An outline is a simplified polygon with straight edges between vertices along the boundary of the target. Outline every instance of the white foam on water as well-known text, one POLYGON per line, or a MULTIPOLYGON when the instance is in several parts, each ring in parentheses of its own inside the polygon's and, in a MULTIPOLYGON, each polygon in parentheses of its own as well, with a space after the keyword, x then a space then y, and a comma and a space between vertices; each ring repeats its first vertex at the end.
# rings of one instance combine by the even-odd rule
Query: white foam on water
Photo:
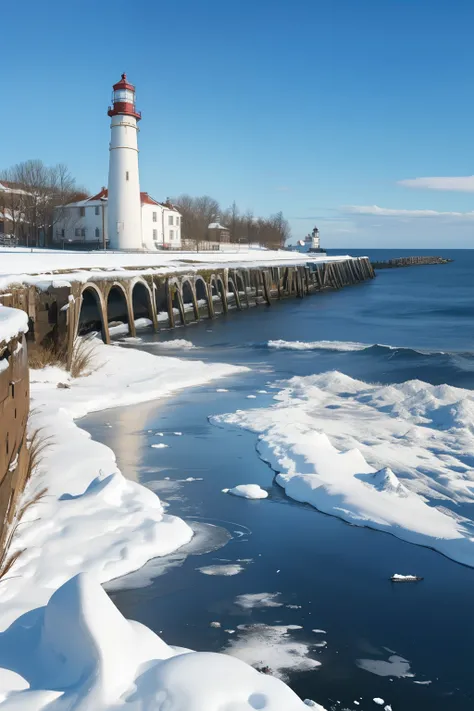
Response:
POLYGON ((364 350, 371 347, 371 345, 362 343, 354 342, 331 341, 327 340, 309 342, 299 341, 288 341, 280 339, 275 340, 269 340, 267 344, 268 347, 273 349, 296 350, 300 351, 309 350, 330 350, 347 352, 364 350))

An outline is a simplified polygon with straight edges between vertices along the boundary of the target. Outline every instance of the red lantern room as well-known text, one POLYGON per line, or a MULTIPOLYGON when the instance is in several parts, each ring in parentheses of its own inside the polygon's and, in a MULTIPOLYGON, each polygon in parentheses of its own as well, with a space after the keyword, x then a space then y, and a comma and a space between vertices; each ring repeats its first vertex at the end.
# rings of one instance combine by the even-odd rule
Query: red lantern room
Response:
POLYGON ((135 102, 135 87, 127 81, 126 73, 121 75, 121 80, 113 86, 112 105, 108 110, 108 116, 123 115, 133 116, 137 121, 141 119, 141 112, 136 111, 135 102))

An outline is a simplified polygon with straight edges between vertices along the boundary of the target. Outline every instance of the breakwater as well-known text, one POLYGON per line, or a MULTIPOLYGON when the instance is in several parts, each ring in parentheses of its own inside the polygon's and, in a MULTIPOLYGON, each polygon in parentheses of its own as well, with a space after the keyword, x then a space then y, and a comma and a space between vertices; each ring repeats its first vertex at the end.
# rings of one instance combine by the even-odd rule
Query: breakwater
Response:
POLYGON ((136 336, 135 320, 145 318, 156 332, 161 328, 172 328, 205 318, 213 318, 234 309, 241 310, 260 305, 270 306, 275 300, 292 297, 303 298, 311 294, 331 289, 338 289, 371 279, 376 275, 368 257, 345 257, 331 260, 313 259, 299 263, 235 264, 229 265, 192 263, 174 268, 156 268, 140 265, 118 269, 90 268, 75 272, 59 270, 23 278, 23 283, 14 277, 0 296, 0 304, 21 309, 27 313, 29 321, 29 338, 34 344, 67 347, 70 362, 76 337, 91 331, 99 331, 105 343, 110 343, 110 324, 126 323, 129 335, 136 336))
POLYGON ((412 256, 406 257, 396 258, 384 261, 373 262, 371 266, 375 269, 385 269, 405 267, 412 266, 429 265, 446 264, 451 262, 454 260, 438 256, 412 256))

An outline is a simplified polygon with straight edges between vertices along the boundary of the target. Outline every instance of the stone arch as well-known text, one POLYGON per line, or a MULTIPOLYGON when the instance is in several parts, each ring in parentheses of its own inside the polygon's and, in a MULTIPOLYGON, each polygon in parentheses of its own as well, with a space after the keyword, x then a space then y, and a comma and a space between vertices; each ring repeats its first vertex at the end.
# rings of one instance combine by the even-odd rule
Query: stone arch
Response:
POLYGON ((107 292, 106 298, 107 318, 108 322, 118 321, 127 322, 128 326, 128 331, 130 335, 135 336, 136 332, 133 316, 133 312, 129 296, 123 285, 117 282, 113 282, 110 286, 107 292))
MULTIPOLYGON (((153 283, 154 301, 158 323, 164 318, 164 314, 168 314, 168 297, 167 284, 166 280, 162 279, 155 279, 153 283)), ((169 321, 169 314, 168 319, 169 321)))
POLYGON ((239 299, 242 308, 243 301, 244 299, 248 308, 249 306, 248 292, 245 283, 244 277, 239 271, 235 271, 235 282, 239 295, 239 299))
POLYGON ((212 310, 215 314, 215 303, 217 300, 216 298, 217 296, 223 310, 224 308, 222 300, 222 296, 219 290, 217 279, 216 275, 212 275, 209 282, 209 287, 210 297, 212 300, 212 310))
POLYGON ((228 285, 232 291, 234 295, 235 302, 238 309, 240 310, 242 309, 240 297, 238 289, 237 289, 234 281, 230 276, 228 279, 228 285))
POLYGON ((170 327, 175 327, 175 309, 179 311, 180 320, 182 324, 185 325, 185 314, 180 285, 177 279, 174 277, 167 280, 168 308, 170 327))
POLYGON ((110 337, 108 329, 108 324, 104 299, 100 290, 94 283, 86 283, 81 290, 79 310, 75 330, 76 335, 84 335, 93 331, 97 331, 100 329, 102 340, 106 343, 110 343, 110 337))
POLYGON ((194 286, 188 278, 183 278, 181 285, 181 291, 182 299, 186 312, 186 304, 192 304, 194 316, 195 320, 199 320, 199 311, 198 307, 195 293, 194 286))
POLYGON ((197 276, 195 279, 195 292, 197 303, 199 309, 199 302, 205 301, 206 305, 207 311, 209 318, 212 316, 209 301, 209 297, 207 284, 201 276, 197 276))
POLYGON ((131 286, 131 298, 133 314, 135 320, 139 318, 147 318, 151 320, 156 331, 157 325, 156 314, 152 292, 148 284, 143 279, 135 279, 131 286))
POLYGON ((224 313, 228 313, 228 309, 227 292, 222 277, 218 275, 216 280, 217 282, 217 288, 222 302, 224 313))

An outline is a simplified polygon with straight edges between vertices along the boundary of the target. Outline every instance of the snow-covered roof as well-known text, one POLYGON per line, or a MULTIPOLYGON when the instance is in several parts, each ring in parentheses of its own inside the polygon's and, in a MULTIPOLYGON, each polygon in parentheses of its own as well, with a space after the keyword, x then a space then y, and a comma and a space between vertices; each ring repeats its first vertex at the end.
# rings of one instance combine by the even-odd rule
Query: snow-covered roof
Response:
MULTIPOLYGON (((65 207, 86 207, 99 205, 108 200, 108 188, 102 187, 100 191, 96 194, 83 200, 78 201, 67 204, 65 207)), ((159 206, 166 210, 172 211, 180 214, 178 208, 168 201, 164 203, 159 202, 153 198, 145 191, 140 192, 141 204, 147 204, 159 206)))
POLYGON ((228 228, 222 225, 218 222, 213 222, 208 225, 208 229, 214 229, 227 230, 228 228))

